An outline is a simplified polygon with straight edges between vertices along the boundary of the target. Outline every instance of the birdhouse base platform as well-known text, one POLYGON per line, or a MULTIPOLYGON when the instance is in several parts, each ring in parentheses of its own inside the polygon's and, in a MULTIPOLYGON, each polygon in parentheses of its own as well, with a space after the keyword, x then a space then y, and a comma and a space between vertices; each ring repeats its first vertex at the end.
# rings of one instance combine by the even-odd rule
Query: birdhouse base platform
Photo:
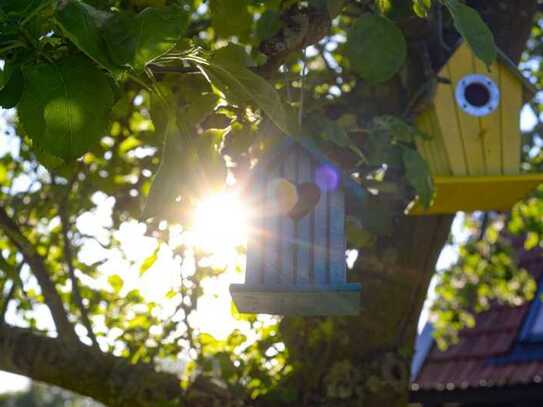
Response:
POLYGON ((476 211, 505 211, 511 209, 514 204, 524 198, 539 185, 543 183, 543 174, 525 174, 527 175, 473 176, 434 176, 434 184, 436 191, 435 200, 430 208, 424 209, 418 202, 408 211, 409 215, 453 214, 459 211, 471 212, 476 211))
POLYGON ((261 284, 256 285, 240 284, 232 284, 229 288, 234 301, 240 313, 256 313, 280 315, 315 316, 338 315, 358 315, 360 307, 360 283, 347 283, 334 285, 308 286, 273 286, 261 284))

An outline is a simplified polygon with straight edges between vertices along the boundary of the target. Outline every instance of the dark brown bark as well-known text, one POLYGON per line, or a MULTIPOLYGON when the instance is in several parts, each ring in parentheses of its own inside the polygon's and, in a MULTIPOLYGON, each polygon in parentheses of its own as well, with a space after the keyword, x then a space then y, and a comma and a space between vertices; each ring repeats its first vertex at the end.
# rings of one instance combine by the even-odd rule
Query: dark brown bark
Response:
POLYGON ((172 375, 155 372, 152 367, 143 365, 130 365, 125 359, 104 353, 85 345, 65 342, 60 339, 43 336, 27 330, 4 325, 0 327, 0 369, 8 371, 50 384, 59 386, 93 398, 110 406, 146 406, 155 405, 162 400, 173 400, 183 395, 177 378, 172 375))

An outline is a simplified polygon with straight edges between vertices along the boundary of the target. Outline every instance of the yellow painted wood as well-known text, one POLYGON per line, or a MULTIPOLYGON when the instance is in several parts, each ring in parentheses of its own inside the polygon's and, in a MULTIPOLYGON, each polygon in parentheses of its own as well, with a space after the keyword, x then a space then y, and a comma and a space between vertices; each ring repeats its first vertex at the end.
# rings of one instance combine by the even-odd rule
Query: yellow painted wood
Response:
POLYGON ((424 209, 417 203, 409 211, 409 215, 452 214, 458 211, 472 212, 477 210, 486 211, 494 210, 503 211, 508 210, 517 202, 523 199, 539 185, 543 183, 543 174, 509 175, 494 176, 434 177, 434 184, 436 188, 436 197, 432 207, 424 209))
MULTIPOLYGON (((486 163, 485 175, 498 175, 502 174, 502 147, 501 116, 503 107, 503 103, 500 102, 497 109, 490 114, 479 118, 480 133, 485 165, 486 163)), ((488 69, 485 64, 478 59, 474 57, 475 72, 486 76, 493 80, 499 88, 500 82, 499 63, 495 63, 488 69)), ((506 93, 501 92, 500 99, 507 97, 506 93)), ((515 115, 517 111, 509 112, 509 114, 515 115)))
POLYGON ((430 121, 431 131, 432 140, 430 141, 434 143, 437 155, 437 159, 439 163, 439 171, 434 174, 437 175, 451 175, 451 167, 448 155, 446 150, 442 132, 440 128, 436 113, 435 106, 433 106, 430 110, 431 113, 429 117, 430 121))
POLYGON ((500 79, 500 88, 502 95, 500 102, 502 106, 501 110, 502 144, 503 157, 503 174, 518 174, 520 170, 521 142, 521 136, 519 127, 520 113, 522 105, 522 85, 518 79, 504 65, 500 65, 499 69, 500 79))
MULTIPOLYGON (((479 119, 466 113, 457 105, 454 92, 458 82, 467 75, 474 73, 474 55, 465 43, 458 48, 447 67, 452 84, 451 93, 451 100, 453 101, 459 124, 468 170, 467 175, 485 175, 485 166, 483 149, 480 137, 480 132, 479 119)), ((449 131, 444 126, 443 131, 449 131)), ((452 161, 456 157, 451 157, 452 161)), ((448 132, 445 137, 449 136, 448 132)))
MULTIPOLYGON (((435 112, 441 131, 442 137, 447 155, 449 157, 450 171, 455 175, 468 175, 468 169, 465 156, 463 141, 461 135, 461 131, 456 104, 454 96, 454 89, 452 84, 438 83, 434 100, 435 112)), ((451 79, 450 70, 447 64, 439 73, 440 77, 451 79)))
MULTIPOLYGON (((427 162, 430 168, 431 174, 439 174, 439 163, 432 151, 431 146, 434 140, 426 140, 421 138, 417 138, 416 141, 417 149, 422 156, 427 162)), ((430 120, 431 111, 426 111, 419 116, 416 120, 416 125, 419 130, 427 135, 432 136, 432 129, 431 125, 430 120)))

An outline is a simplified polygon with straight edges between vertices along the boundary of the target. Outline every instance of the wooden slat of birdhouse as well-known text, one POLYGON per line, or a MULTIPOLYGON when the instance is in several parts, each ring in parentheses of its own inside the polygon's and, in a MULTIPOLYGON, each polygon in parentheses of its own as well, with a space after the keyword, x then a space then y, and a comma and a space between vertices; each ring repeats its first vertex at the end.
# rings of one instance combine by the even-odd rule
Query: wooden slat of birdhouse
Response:
MULTIPOLYGON (((486 166, 486 175, 498 175, 502 174, 502 150, 500 117, 503 104, 500 102, 497 109, 490 114, 479 118, 480 131, 483 148, 484 159, 486 166)), ((499 67, 499 63, 494 63, 489 70, 484 63, 477 58, 474 58, 475 72, 479 74, 487 76, 495 82, 499 87, 500 82, 499 67)))
MULTIPOLYGON (((438 83, 434 100, 435 112, 441 130, 442 138, 450 166, 450 170, 453 175, 467 175, 468 171, 463 142, 461 135, 458 107, 455 101, 454 90, 453 84, 438 83)), ((449 64, 440 71, 440 76, 444 77, 452 81, 449 64)))
MULTIPOLYGON (((311 245, 312 247, 311 231, 314 215, 314 209, 311 212, 300 219, 297 223, 297 273, 296 278, 297 284, 305 285, 310 284, 312 260, 312 254, 311 245)), ((300 151, 298 158, 298 183, 312 182, 312 166, 311 161, 308 155, 300 151)))
POLYGON ((450 175, 450 172, 448 160, 443 140, 437 120, 435 109, 432 107, 417 118, 417 126, 419 130, 427 135, 430 139, 425 139, 418 137, 416 140, 417 148, 429 164, 432 175, 450 175))
POLYGON ((502 149, 503 173, 507 175, 514 175, 520 173, 521 143, 519 124, 520 111, 522 106, 522 87, 519 83, 519 80, 503 65, 499 65, 500 79, 500 87, 502 95, 500 102, 502 106, 500 110, 501 114, 502 142, 502 149))
MULTIPOLYGON (((451 80, 453 85, 451 89, 451 98, 454 102, 459 122, 460 132, 462 139, 464 150, 464 155, 467 163, 468 175, 485 175, 485 167, 483 151, 480 134, 479 118, 466 113, 456 104, 456 99, 454 93, 456 86, 461 79, 470 74, 474 74, 474 56, 466 44, 462 44, 455 54, 455 56, 448 65, 451 80)), ((451 161, 456 159, 456 157, 451 157, 451 161)))
POLYGON ((329 192, 328 218, 329 226, 329 261, 330 283, 346 283, 346 249, 344 223, 345 221, 345 211, 344 192, 339 188, 329 192))
MULTIPOLYGON (((430 168, 432 174, 439 174, 439 169, 438 164, 435 159, 431 146, 432 141, 420 138, 415 139, 417 149, 419 152, 427 162, 430 168)), ((416 121, 416 125, 419 130, 424 133, 430 135, 432 130, 429 116, 432 114, 430 111, 426 111, 419 116, 416 121)))
POLYGON ((273 181, 280 177, 280 169, 278 166, 270 169, 266 180, 267 198, 264 205, 263 228, 261 238, 263 246, 263 250, 265 254, 263 260, 263 278, 264 284, 277 284, 279 271, 281 266, 280 261, 281 256, 280 233, 280 224, 277 216, 280 210, 279 202, 276 195, 277 191, 273 181))
POLYGON ((442 131, 441 131, 437 117, 436 110, 433 105, 430 110, 431 114, 429 116, 431 131, 428 135, 433 138, 429 141, 434 144, 437 157, 437 171, 436 175, 451 175, 451 169, 448 155, 446 150, 442 131))
MULTIPOLYGON (((296 256, 296 231, 294 221, 288 216, 282 216, 280 217, 281 265, 279 270, 279 283, 282 285, 292 285, 294 282, 294 275, 296 256)), ((289 153, 283 165, 283 171, 282 176, 291 182, 297 184, 297 156, 298 147, 295 150, 289 153)))
POLYGON ((328 199, 328 194, 324 191, 321 190, 321 197, 314 211, 313 238, 313 277, 315 284, 324 284, 327 282, 328 260, 328 226, 327 221, 328 199))
POLYGON ((251 193, 254 198, 251 201, 251 210, 250 229, 248 234, 247 247, 246 280, 246 284, 258 284, 263 282, 263 275, 262 271, 263 265, 263 254, 264 240, 263 232, 264 214, 264 205, 269 200, 265 200, 266 194, 263 176, 254 176, 254 182, 251 186, 251 193))

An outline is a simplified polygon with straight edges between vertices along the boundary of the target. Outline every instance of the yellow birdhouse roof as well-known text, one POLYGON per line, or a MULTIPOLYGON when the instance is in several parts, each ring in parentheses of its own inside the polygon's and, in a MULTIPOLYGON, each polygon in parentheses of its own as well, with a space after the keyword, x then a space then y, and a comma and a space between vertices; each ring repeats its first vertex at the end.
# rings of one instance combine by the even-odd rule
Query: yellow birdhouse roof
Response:
MULTIPOLYGON (((517 66, 501 49, 497 48, 497 58, 495 63, 503 65, 519 82, 523 88, 523 100, 525 104, 534 97, 537 91, 536 87, 522 73, 517 66)), ((469 46, 461 39, 457 44, 448 61, 446 61, 444 65, 452 63, 454 58, 464 58, 463 54, 460 50, 461 47, 466 47, 473 56, 473 52, 469 46)), ((440 68, 440 74, 444 71, 445 66, 440 68)), ((492 70, 492 66, 490 66, 490 70, 492 70)))

